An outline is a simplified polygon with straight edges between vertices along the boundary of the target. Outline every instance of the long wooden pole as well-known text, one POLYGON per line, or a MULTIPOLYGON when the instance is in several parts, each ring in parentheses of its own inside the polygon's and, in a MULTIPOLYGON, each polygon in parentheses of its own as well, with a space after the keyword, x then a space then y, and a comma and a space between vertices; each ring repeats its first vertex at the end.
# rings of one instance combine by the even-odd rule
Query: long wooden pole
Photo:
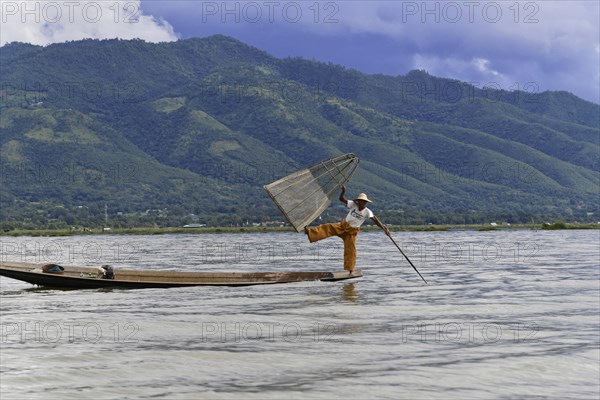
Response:
POLYGON ((428 283, 406 255, 392 237, 391 234, 388 233, 387 235, 394 244, 409 263, 412 267, 418 274, 424 282, 428 285, 428 283))

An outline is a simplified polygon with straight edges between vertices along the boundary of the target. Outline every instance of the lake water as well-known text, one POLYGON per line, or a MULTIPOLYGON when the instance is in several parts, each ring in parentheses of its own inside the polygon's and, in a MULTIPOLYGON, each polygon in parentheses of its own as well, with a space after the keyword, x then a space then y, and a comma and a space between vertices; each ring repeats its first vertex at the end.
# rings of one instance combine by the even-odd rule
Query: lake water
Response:
MULTIPOLYGON (((152 397, 170 399, 417 399, 558 398, 597 399, 600 394, 600 285, 600 231, 535 231, 521 230, 480 232, 469 231, 394 233, 394 237, 429 283, 427 287, 382 232, 362 232, 358 238, 358 265, 363 268, 364 279, 333 283, 313 282, 247 287, 207 287, 133 290, 49 290, 1 277, 0 398, 5 399, 131 399, 152 397)), ((117 268, 143 268, 200 271, 341 270, 342 242, 335 238, 310 245, 300 233, 70 237, 60 238, 2 238, 2 260, 96 266, 107 262, 117 268)))

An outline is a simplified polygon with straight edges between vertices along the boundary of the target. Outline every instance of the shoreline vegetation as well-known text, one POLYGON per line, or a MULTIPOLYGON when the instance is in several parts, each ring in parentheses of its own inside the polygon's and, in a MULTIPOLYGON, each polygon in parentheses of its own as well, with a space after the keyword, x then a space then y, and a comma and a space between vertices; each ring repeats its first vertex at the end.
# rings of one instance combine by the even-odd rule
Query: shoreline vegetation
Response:
MULTIPOLYGON (((290 226, 278 227, 263 227, 245 226, 243 227, 208 227, 194 228, 172 227, 160 227, 152 228, 148 227, 130 228, 88 228, 66 229, 18 229, 7 231, 0 231, 0 236, 64 236, 87 235, 146 235, 169 234, 210 234, 233 233, 258 233, 281 232, 295 232, 290 226)), ((555 222, 556 223, 532 224, 493 225, 388 225, 391 232, 399 232, 458 231, 462 230, 475 231, 520 230, 526 229, 533 230, 558 230, 581 229, 600 229, 600 223, 579 224, 575 223, 555 222)), ((375 226, 365 226, 361 230, 366 232, 380 230, 375 226)))

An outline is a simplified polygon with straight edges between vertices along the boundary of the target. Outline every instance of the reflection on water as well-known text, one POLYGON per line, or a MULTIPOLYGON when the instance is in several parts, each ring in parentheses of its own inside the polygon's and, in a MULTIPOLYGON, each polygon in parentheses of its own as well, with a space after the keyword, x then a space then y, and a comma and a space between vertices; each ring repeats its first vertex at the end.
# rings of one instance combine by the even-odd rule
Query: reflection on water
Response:
MULTIPOLYGON (((599 231, 497 231, 493 232, 452 232, 394 233, 394 237, 431 286, 426 286, 382 233, 361 233, 358 242, 358 265, 365 275, 362 279, 340 282, 310 282, 237 288, 217 287, 128 290, 41 290, 24 283, 0 277, 1 309, 0 395, 2 399, 158 398, 263 399, 298 398, 513 398, 536 397, 563 398, 598 398, 599 231)), ((334 238, 310 246, 300 234, 282 233, 275 234, 131 236, 2 239, 2 258, 16 261, 53 262, 91 266, 108 263, 117 268, 140 268, 200 271, 341 270, 341 242, 334 238)))
POLYGON ((348 284, 344 284, 343 287, 343 298, 345 301, 352 302, 356 302, 357 300, 357 293, 356 284, 354 283, 350 283, 348 284))

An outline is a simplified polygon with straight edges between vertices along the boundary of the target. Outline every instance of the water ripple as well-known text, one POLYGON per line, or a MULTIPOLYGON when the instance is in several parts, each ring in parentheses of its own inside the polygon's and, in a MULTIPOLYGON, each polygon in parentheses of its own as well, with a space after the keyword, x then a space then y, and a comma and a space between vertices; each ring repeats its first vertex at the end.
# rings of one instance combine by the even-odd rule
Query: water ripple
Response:
MULTIPOLYGON (((238 288, 217 287, 129 290, 48 290, 0 277, 2 338, 0 397, 14 399, 79 399, 85 397, 106 399, 163 398, 226 399, 335 398, 408 399, 453 398, 595 398, 599 397, 599 312, 600 240, 599 231, 505 231, 483 232, 456 231, 393 234, 431 286, 426 286, 382 233, 361 233, 358 240, 359 264, 366 275, 360 281, 333 283, 311 282, 238 288)), ((280 233, 276 234, 130 236, 2 239, 3 260, 58 263, 94 266, 108 262, 117 268, 139 268, 199 271, 341 270, 342 243, 334 239, 309 245, 300 234, 280 233)))

